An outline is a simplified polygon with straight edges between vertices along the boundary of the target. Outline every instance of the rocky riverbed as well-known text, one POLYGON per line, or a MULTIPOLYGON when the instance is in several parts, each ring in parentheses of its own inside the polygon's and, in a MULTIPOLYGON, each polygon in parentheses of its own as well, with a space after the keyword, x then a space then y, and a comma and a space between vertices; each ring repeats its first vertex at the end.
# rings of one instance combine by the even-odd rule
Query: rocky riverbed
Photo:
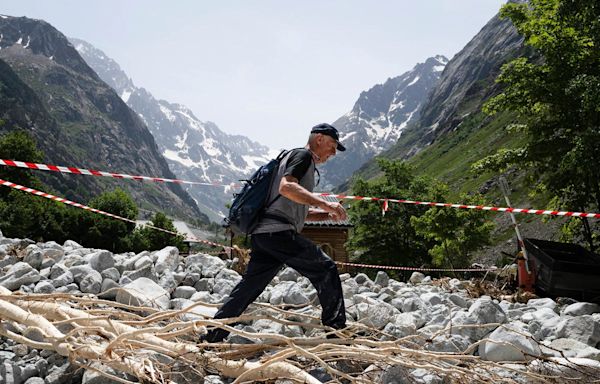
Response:
MULTIPOLYGON (((524 374, 554 375, 550 382, 569 382, 569 377, 589 382, 600 378, 600 305, 566 299, 534 298, 525 303, 515 303, 484 296, 473 298, 466 289, 471 282, 452 279, 440 284, 423 274, 415 273, 405 282, 390 279, 385 272, 378 272, 374 281, 364 274, 341 274, 349 321, 375 331, 376 338, 383 341, 411 337, 416 347, 430 351, 474 355, 485 361, 498 363, 490 366, 507 382, 531 382, 531 376, 524 374)), ((12 291, 34 294, 60 293, 86 295, 130 305, 149 306, 163 310, 186 308, 198 302, 220 304, 242 277, 231 268, 232 261, 205 254, 198 254, 182 257, 174 246, 153 252, 114 254, 105 250, 87 249, 72 241, 38 243, 28 240, 0 237, 0 285, 12 291)), ((48 350, 36 349, 3 337, 0 341, 0 384, 37 384, 102 383, 113 382, 92 370, 86 370, 68 359, 48 350)), ((297 311, 319 317, 320 313, 316 291, 307 279, 288 268, 281 271, 256 302, 292 306, 297 311)), ((366 376, 373 382, 390 383, 442 383, 451 382, 441 372, 421 367, 408 368, 392 365, 377 370, 366 376)), ((293 325, 286 325, 266 319, 258 319, 235 326, 242 331, 254 333, 272 333, 293 337, 314 337, 324 333, 323 329, 293 325)), ((187 315, 190 320, 214 314, 215 306, 197 306, 187 315)), ((257 341, 233 333, 228 342, 249 344, 257 341)), ((205 383, 230 383, 231 379, 211 375, 204 378, 205 383)), ((313 375, 323 381, 332 379, 324 369, 315 369, 313 375)), ((4 317, 0 315, 3 329, 11 329, 4 317)))

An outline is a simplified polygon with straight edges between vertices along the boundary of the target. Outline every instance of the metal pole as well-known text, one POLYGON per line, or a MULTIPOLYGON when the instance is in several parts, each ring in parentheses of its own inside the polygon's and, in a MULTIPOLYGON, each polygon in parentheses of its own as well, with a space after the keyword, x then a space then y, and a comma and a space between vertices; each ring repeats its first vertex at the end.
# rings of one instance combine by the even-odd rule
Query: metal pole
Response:
MULTIPOLYGON (((526 270, 528 274, 531 273, 529 266, 529 262, 528 258, 522 237, 514 213, 509 212, 517 237, 519 246, 520 247, 524 257, 526 270)), ((499 176, 499 185, 502 192, 504 196, 506 203, 509 208, 512 208, 508 195, 509 193, 509 186, 507 181, 503 176, 499 176)))

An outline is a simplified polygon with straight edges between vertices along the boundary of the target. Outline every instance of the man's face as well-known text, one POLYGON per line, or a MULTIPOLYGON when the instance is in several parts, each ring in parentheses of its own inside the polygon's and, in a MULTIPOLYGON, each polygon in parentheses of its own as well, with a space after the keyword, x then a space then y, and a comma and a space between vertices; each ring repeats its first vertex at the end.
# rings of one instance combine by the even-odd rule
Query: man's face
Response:
POLYGON ((317 149, 316 147, 315 152, 319 159, 316 163, 320 164, 326 162, 328 159, 336 154, 337 143, 335 139, 330 136, 322 134, 318 134, 317 141, 316 139, 317 145, 317 149))

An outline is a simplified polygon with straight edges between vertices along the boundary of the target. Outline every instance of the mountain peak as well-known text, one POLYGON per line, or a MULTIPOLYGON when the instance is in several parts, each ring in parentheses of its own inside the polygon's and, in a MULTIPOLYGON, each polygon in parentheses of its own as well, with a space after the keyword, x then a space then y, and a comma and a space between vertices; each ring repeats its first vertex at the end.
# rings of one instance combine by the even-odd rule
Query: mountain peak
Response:
POLYGON ((341 153, 323 167, 323 175, 328 187, 332 187, 340 184, 365 162, 395 144, 404 129, 418 117, 422 106, 426 100, 430 91, 437 83, 448 60, 442 55, 428 58, 425 62, 416 64, 412 69, 399 76, 387 79, 384 83, 375 85, 368 90, 361 93, 352 110, 333 123, 341 131, 341 139, 348 148, 347 152, 341 153))

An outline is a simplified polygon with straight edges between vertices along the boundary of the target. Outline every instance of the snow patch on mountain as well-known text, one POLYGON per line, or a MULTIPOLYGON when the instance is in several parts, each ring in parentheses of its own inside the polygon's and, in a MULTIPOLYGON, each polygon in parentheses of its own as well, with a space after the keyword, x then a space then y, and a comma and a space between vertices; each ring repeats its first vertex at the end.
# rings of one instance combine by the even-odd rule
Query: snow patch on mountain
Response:
MULTIPOLYGON (((196 117, 190 109, 183 105, 156 99, 146 89, 135 86, 131 79, 123 72, 119 65, 100 50, 83 40, 71 39, 73 45, 92 69, 121 96, 122 100, 141 117, 153 135, 158 146, 174 174, 181 179, 202 182, 215 182, 228 184, 247 177, 259 166, 267 162, 279 153, 240 135, 229 135, 220 130, 217 125, 209 121, 202 121, 196 117)), ((199 207, 215 220, 222 216, 226 204, 230 202, 232 197, 230 189, 225 188, 192 186, 186 190, 197 202, 199 207)))

